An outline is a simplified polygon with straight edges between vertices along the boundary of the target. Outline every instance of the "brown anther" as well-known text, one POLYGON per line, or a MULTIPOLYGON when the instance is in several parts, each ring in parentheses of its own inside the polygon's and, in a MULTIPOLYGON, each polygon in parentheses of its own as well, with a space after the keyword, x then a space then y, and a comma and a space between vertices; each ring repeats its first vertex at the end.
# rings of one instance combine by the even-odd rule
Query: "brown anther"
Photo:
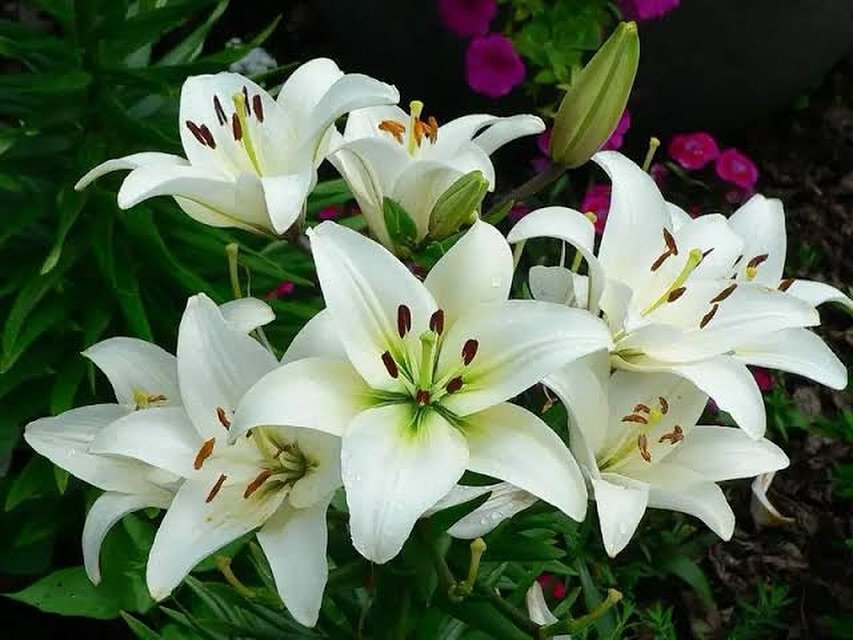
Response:
POLYGON ((391 134, 398 143, 402 144, 404 140, 403 135, 405 132, 405 125, 395 120, 384 120, 379 123, 378 128, 380 130, 391 134))
POLYGON ((430 403, 430 395, 429 391, 421 389, 417 389, 415 397, 417 403, 422 406, 426 405, 430 403))
POLYGON ((154 395, 148 395, 146 399, 149 404, 153 404, 167 401, 167 397, 162 394, 158 394, 154 395))
POLYGON ((672 432, 664 434, 659 438, 658 442, 661 443, 668 441, 673 445, 679 442, 684 438, 682 429, 679 425, 675 425, 672 432))
POLYGON ((413 128, 413 132, 415 140, 417 146, 420 147, 423 137, 424 137, 426 125, 420 120, 415 120, 413 128))
POLYGON ((221 474, 216 481, 205 499, 205 503, 210 503, 216 496, 219 492, 223 484, 227 478, 226 474, 221 474))
POLYGON ((669 410, 669 406, 668 401, 663 396, 659 397, 658 396, 659 406, 662 414, 666 415, 669 410))
POLYGON ((428 131, 427 136, 431 144, 435 144, 437 140, 438 128, 438 124, 436 118, 432 116, 430 116, 427 121, 427 127, 428 131))
POLYGON ((205 460, 213 453, 215 442, 215 438, 211 438, 203 443, 196 455, 193 465, 195 470, 201 470, 205 460))
POLYGON ((710 311, 704 315, 699 324, 700 329, 704 328, 713 318, 718 310, 719 306, 718 304, 714 304, 710 311))
POLYGON ((682 286, 670 291, 667 296, 667 302, 671 303, 679 299, 686 291, 686 287, 682 286))
POLYGON ((253 96, 252 103, 253 108, 258 121, 261 123, 263 122, 264 116, 262 101, 261 96, 257 94, 253 96))
POLYGON ((444 327, 444 323, 445 319, 443 310, 439 309, 434 312, 430 318, 429 325, 430 330, 439 335, 443 334, 444 327))
POLYGON ((251 108, 249 96, 246 86, 243 86, 242 91, 243 94, 246 113, 247 116, 251 116, 251 108))
POLYGON ((461 376, 457 376, 448 382, 445 388, 448 394, 454 393, 460 390, 463 385, 463 380, 461 376))
POLYGON ((227 416, 225 409, 221 407, 216 408, 217 417, 221 425, 226 429, 227 429, 231 426, 231 422, 227 416))
POLYGON ((634 406, 633 411, 635 413, 641 412, 646 413, 650 413, 651 409, 646 405, 642 403, 638 403, 634 406))
POLYGON ((382 354, 381 358, 384 365, 387 371, 391 377, 396 379, 399 375, 399 371, 396 363, 393 357, 388 350, 382 354))
POLYGON ((263 470, 246 488, 243 495, 244 499, 248 499, 251 495, 261 487, 272 474, 271 470, 263 470))
POLYGON ((644 424, 648 424, 647 418, 641 415, 635 414, 629 414, 631 415, 624 416, 621 420, 622 422, 626 422, 644 424))
POLYGON ((220 125, 225 125, 227 122, 227 117, 222 106, 218 96, 214 95, 213 100, 214 108, 216 115, 218 121, 220 125))
POLYGON ((710 301, 712 304, 721 302, 726 299, 734 292, 738 285, 735 282, 724 289, 712 299, 710 301))
POLYGON ((660 267, 672 254, 671 250, 667 250, 658 257, 652 264, 650 270, 653 272, 657 271, 660 267))
POLYGON ((468 339, 463 346, 462 353, 462 359, 465 366, 469 365, 474 358, 478 350, 479 344, 477 340, 473 339, 468 339))
POLYGON ((185 123, 186 126, 199 143, 203 146, 207 146, 206 140, 201 130, 198 125, 191 121, 187 120, 185 123))
POLYGON ((674 238, 667 228, 663 228, 663 233, 664 241, 669 251, 673 255, 678 256, 678 250, 677 245, 674 238))
POLYGON ((651 454, 648 448, 648 439, 646 434, 639 434, 638 436, 637 445, 640 452, 641 456, 647 463, 651 463, 651 454))
POLYGON ((232 116, 232 134, 235 141, 241 141, 243 134, 242 129, 242 125, 238 116, 235 112, 232 116))
POLYGON ((399 305, 397 311, 397 328, 399 336, 402 338, 411 330, 411 310, 405 305, 399 305))
POLYGON ((205 141, 206 145, 212 149, 216 149, 216 143, 214 138, 212 134, 207 125, 203 124, 199 128, 201 134, 205 141))
POLYGON ((753 258, 747 263, 747 267, 756 268, 766 261, 770 254, 761 254, 753 258))
POLYGON ((743 254, 741 254, 737 256, 737 257, 734 261, 734 263, 735 265, 740 262, 743 258, 744 257, 743 254))
POLYGON ((790 287, 794 284, 795 280, 794 278, 785 278, 779 283, 778 289, 783 292, 787 291, 790 287))

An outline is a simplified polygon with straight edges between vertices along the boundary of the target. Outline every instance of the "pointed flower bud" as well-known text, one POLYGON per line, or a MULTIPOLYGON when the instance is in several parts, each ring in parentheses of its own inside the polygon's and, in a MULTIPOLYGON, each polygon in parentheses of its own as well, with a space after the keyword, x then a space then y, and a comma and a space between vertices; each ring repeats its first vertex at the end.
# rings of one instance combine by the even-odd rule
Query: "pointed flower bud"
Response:
POLYGON ((637 70, 639 55, 639 41, 636 24, 632 22, 622 22, 586 66, 577 74, 562 101, 555 119, 550 146, 550 155, 553 160, 570 168, 582 165, 606 142, 617 126, 627 103, 637 70))
POLYGON ((489 183, 481 171, 475 170, 458 178, 437 200, 431 211, 429 221, 429 234, 432 239, 439 240, 447 237, 457 232, 462 225, 471 223, 475 220, 481 203, 489 187, 489 183))

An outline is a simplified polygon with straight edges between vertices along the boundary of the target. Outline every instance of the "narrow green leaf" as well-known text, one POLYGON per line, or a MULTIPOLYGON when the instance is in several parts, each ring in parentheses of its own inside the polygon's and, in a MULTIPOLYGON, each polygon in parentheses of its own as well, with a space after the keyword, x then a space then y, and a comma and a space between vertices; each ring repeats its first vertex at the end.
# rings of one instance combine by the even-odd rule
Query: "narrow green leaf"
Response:
POLYGON ((99 619, 111 619, 119 615, 120 608, 114 594, 104 589, 95 587, 90 581, 82 567, 76 567, 58 570, 19 592, 5 595, 11 599, 29 604, 45 612, 63 615, 75 615, 99 619))
POLYGON ((162 637, 143 623, 134 617, 123 611, 119 611, 121 616, 135 636, 141 640, 162 640, 162 637))

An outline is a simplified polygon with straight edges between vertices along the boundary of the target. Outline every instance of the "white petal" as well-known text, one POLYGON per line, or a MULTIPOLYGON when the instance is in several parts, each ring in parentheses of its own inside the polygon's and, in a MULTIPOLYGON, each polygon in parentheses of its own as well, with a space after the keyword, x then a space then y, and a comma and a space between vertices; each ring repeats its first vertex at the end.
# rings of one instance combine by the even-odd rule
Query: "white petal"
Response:
POLYGON ((266 209, 274 231, 279 234, 284 234, 298 220, 304 209, 307 198, 315 180, 313 168, 307 166, 304 172, 285 175, 265 176, 260 178, 263 190, 266 209))
POLYGON ((289 503, 294 507, 300 509, 311 507, 321 502, 328 502, 328 497, 342 486, 341 469, 341 439, 316 430, 290 427, 284 430, 289 440, 295 440, 303 453, 312 463, 311 471, 295 483, 289 495, 289 503))
POLYGON ((342 448, 342 469, 350 515, 350 526, 354 547, 372 562, 383 563, 397 555, 410 533, 417 519, 447 493, 461 476, 468 460, 468 450, 462 435, 434 411, 427 412, 419 424, 415 424, 413 410, 409 405, 395 404, 367 410, 358 416, 345 431, 342 448))
POLYGON ((315 429, 338 436, 350 421, 373 402, 369 388, 347 360, 316 358, 305 358, 278 367, 261 379, 246 392, 236 409, 233 422, 228 431, 229 439, 232 443, 248 430, 257 426, 291 426, 315 429))
POLYGON ((471 228, 432 268, 424 283, 444 312, 446 330, 474 304, 481 303, 502 302, 508 299, 513 273, 512 254, 505 239, 494 226, 478 220, 471 228), (464 286, 460 286, 460 279, 464 279, 464 286))
MULTIPOLYGON (((102 429, 92 441, 90 451, 95 454, 122 456, 132 458, 182 477, 187 477, 192 474, 194 461, 203 441, 183 409, 179 407, 164 407, 147 409, 133 412, 111 423, 102 429)), ((220 425, 217 441, 221 446, 225 446, 226 430, 220 425)))
POLYGON ((217 477, 204 474, 185 481, 177 493, 157 532, 148 558, 146 578, 150 594, 157 601, 163 600, 199 562, 219 549, 256 528, 272 516, 287 495, 280 490, 272 493, 257 492, 248 499, 243 498, 245 486, 225 483, 212 500, 206 502, 217 477))
POLYGON ((575 306, 575 275, 570 270, 560 266, 547 267, 540 265, 535 265, 529 271, 528 280, 531 296, 536 300, 571 306, 575 306))
POLYGON ((86 517, 82 535, 82 546, 85 570, 91 581, 97 586, 101 580, 99 560, 100 550, 104 539, 112 526, 128 514, 147 507, 167 508, 171 500, 171 495, 164 491, 158 492, 153 492, 142 494, 128 494, 112 492, 107 492, 101 495, 92 505, 86 517))
POLYGON ((787 290, 787 293, 807 302, 814 306, 819 306, 827 302, 838 303, 844 307, 849 311, 853 311, 853 301, 840 290, 830 285, 820 282, 796 279, 793 283, 787 290))
POLYGON ((501 479, 526 491, 556 507, 575 520, 582 520, 586 510, 586 488, 578 466, 565 444, 542 420, 527 410, 507 402, 464 418, 463 428, 470 451, 469 470, 501 479))
POLYGON ((501 119, 489 114, 469 114, 452 120, 443 124, 439 128, 437 138, 432 156, 444 158, 450 157, 463 145, 470 142, 490 124, 501 119))
POLYGON ((847 385, 847 370, 844 365, 819 336, 806 329, 788 329, 773 333, 744 345, 739 346, 734 355, 746 363, 767 368, 780 370, 804 376, 834 389, 844 389, 847 385))
POLYGON ((122 170, 131 170, 145 166, 185 166, 189 164, 185 158, 175 155, 158 152, 142 152, 115 159, 108 160, 95 167, 85 174, 74 186, 75 190, 82 190, 99 177, 113 171, 122 170))
POLYGON ((440 197, 453 183, 471 170, 481 170, 482 166, 456 168, 444 163, 419 160, 409 164, 400 174, 394 186, 393 191, 390 197, 401 204, 410 215, 418 230, 417 241, 421 240, 427 236, 428 232, 430 213, 440 197))
POLYGON ((256 341, 228 324, 215 304, 203 293, 190 298, 180 324, 177 349, 179 379, 184 406, 197 431, 206 439, 223 436, 223 426, 218 415, 221 408, 227 417, 235 409, 245 392, 258 380, 277 365, 275 357, 256 341))
POLYGON ((294 338, 282 357, 281 363, 286 364, 300 359, 312 357, 347 360, 346 352, 331 320, 328 311, 324 309, 309 320, 294 338))
POLYGON ((737 428, 717 426, 697 426, 685 438, 666 461, 691 469, 700 474, 707 480, 714 482, 732 479, 752 477, 762 473, 779 470, 789 465, 789 459, 780 448, 768 440, 754 440, 737 428))
POLYGON ((757 527, 772 526, 778 526, 795 522, 795 518, 782 515, 771 502, 767 496, 767 492, 774 477, 776 472, 775 471, 757 476, 751 484, 751 493, 750 512, 757 527))
POLYGON ((310 118, 313 111, 318 103, 336 81, 344 75, 335 62, 327 58, 315 58, 304 63, 294 70, 282 86, 277 97, 277 103, 290 118, 304 126, 310 118))
POLYGON ((129 412, 126 408, 116 404, 84 406, 68 411, 55 417, 43 418, 30 423, 25 428, 24 439, 33 449, 73 475, 88 483, 105 490, 127 493, 142 493, 152 489, 147 477, 150 468, 138 462, 89 454, 89 448, 93 440, 102 429, 129 412))
MULTIPOLYGON (((586 444, 594 454, 599 452, 605 446, 608 430, 608 403, 606 385, 609 378, 609 365, 606 352, 600 351, 576 360, 545 378, 544 384, 555 393, 566 408, 571 423, 577 426, 586 444), (603 379, 596 370, 603 366, 607 372, 603 379)), ((581 448, 581 458, 590 458, 578 460, 585 465, 593 468, 596 455, 586 455, 581 448)), ((572 440, 572 450, 578 455, 572 440)))
POLYGON ((328 573, 326 554, 327 537, 326 514, 328 501, 303 509, 292 508, 289 504, 282 505, 256 535, 269 563, 280 596, 291 615, 301 624, 312 628, 317 622, 328 573))
MULTIPOLYGON (((381 105, 354 110, 348 115, 344 131, 344 139, 348 142, 365 138, 375 138, 385 141, 390 141, 394 139, 390 133, 380 130, 379 126, 382 121, 395 121, 407 126, 410 116, 397 105, 381 105)), ((395 146, 402 149, 402 145, 394 142, 395 146)))
POLYGON ((484 131, 475 137, 473 141, 489 155, 507 143, 521 137, 539 134, 545 129, 545 124, 539 117, 529 114, 520 114, 498 119, 490 124, 484 131))
POLYGON ((594 494, 604 546, 609 556, 614 557, 625 548, 633 536, 648 505, 649 491, 648 485, 617 474, 603 474, 601 478, 592 480, 594 494))
POLYGON ((744 364, 728 356, 720 356, 707 361, 673 366, 671 371, 689 380, 712 398, 721 410, 728 412, 739 426, 752 438, 757 439, 762 437, 766 429, 766 416, 762 394, 752 374, 744 364))
POLYGON ((609 277, 617 279, 635 289, 640 287, 650 275, 649 268, 659 255, 666 249, 661 230, 671 226, 669 210, 654 181, 647 173, 620 153, 612 151, 603 151, 594 155, 592 159, 608 173, 612 182, 611 204, 598 255, 600 261, 609 277))
POLYGON ((438 379, 461 375, 464 382, 462 389, 442 400, 445 406, 458 415, 464 416, 512 398, 574 359, 611 346, 610 333, 604 324, 587 312, 550 303, 527 300, 512 300, 500 305, 482 305, 474 308, 449 329, 442 344, 436 375, 438 379), (478 341, 478 349, 472 363, 462 368, 462 350, 469 338, 478 341))
POLYGON ((740 235, 744 241, 743 257, 738 266, 739 277, 746 277, 744 272, 749 261, 757 256, 766 254, 767 258, 757 269, 754 282, 775 285, 782 276, 786 253, 785 217, 782 202, 774 198, 769 199, 757 193, 731 215, 729 223, 736 233, 740 235))
MULTIPOLYGON (((545 601, 541 586, 538 581, 534 581, 526 593, 526 604, 530 620, 536 624, 542 626, 558 622, 558 620, 549 610, 545 601)), ((556 635, 555 640, 561 637, 556 635)))
POLYGON ((670 202, 666 202, 667 208, 670 215, 673 231, 677 231, 682 226, 692 221, 693 217, 688 214, 684 209, 670 202))
POLYGON ((401 350, 402 344, 397 328, 398 309, 400 305, 406 305, 410 311, 412 323, 407 339, 414 340, 428 328, 429 319, 436 308, 434 300, 422 283, 396 258, 380 245, 343 226, 325 221, 309 232, 318 276, 329 313, 353 365, 371 386, 378 389, 397 389, 399 383, 390 377, 382 361, 383 352, 401 350))
MULTIPOLYGON (((491 494, 487 500, 472 512, 462 517, 448 529, 448 534, 455 538, 466 539, 472 539, 486 535, 501 523, 534 504, 538 499, 533 495, 506 482, 484 487, 463 487, 473 489, 486 489, 491 494)), ((460 504, 477 496, 472 495, 465 500, 460 500, 460 504)))
POLYGON ((154 344, 139 339, 123 337, 114 337, 95 344, 84 351, 83 355, 92 361, 109 379, 118 402, 130 408, 137 407, 137 395, 152 398, 163 396, 164 400, 156 399, 157 406, 175 405, 181 403, 177 380, 177 367, 175 357, 154 344))
POLYGON ((247 297, 229 301, 219 307, 225 321, 236 330, 242 333, 248 333, 273 321, 276 316, 268 304, 256 298, 247 297))

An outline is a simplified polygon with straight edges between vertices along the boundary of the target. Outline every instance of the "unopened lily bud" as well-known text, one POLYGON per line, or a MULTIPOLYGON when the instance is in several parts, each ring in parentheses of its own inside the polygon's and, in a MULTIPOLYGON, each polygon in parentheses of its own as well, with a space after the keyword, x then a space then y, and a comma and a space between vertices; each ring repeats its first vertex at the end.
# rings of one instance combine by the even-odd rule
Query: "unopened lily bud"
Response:
POLYGON ((476 218, 481 203, 489 187, 489 182, 480 171, 475 170, 457 179, 437 200, 431 211, 429 219, 429 236, 433 239, 439 240, 447 237, 458 231, 462 225, 473 222, 476 218))
POLYGON ((555 119, 550 144, 550 155, 553 160, 570 168, 582 165, 606 142, 615 129, 625 108, 634 82, 639 60, 639 41, 636 22, 622 22, 584 68, 577 74, 562 101, 555 119))

